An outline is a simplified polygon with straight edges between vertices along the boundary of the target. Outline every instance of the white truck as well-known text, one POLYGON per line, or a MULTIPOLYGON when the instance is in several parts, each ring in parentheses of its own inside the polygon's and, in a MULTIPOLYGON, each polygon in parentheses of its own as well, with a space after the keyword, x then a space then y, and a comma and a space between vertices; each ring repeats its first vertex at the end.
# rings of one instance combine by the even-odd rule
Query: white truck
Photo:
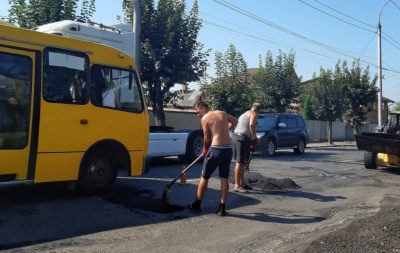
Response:
MULTIPOLYGON (((34 30, 46 33, 92 41, 108 45, 116 48, 134 57, 134 41, 135 37, 130 24, 121 24, 109 26, 93 22, 89 20, 85 23, 75 21, 65 20, 43 25, 36 28, 34 30)), ((166 127, 150 126, 148 155, 155 158, 159 158, 171 156, 177 156, 182 162, 186 163, 191 162, 197 158, 201 153, 203 146, 203 134, 201 128, 185 129, 175 131, 173 127, 166 127)), ((179 120, 185 121, 185 113, 182 113, 179 120)), ((200 127, 200 123, 197 125, 200 127)))

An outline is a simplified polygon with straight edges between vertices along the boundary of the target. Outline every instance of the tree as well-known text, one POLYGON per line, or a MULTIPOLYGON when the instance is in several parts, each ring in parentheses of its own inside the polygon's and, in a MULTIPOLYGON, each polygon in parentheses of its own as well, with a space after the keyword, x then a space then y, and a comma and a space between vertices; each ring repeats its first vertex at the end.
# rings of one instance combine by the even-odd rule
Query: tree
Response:
POLYGON ((367 112, 372 111, 376 102, 378 89, 375 85, 377 79, 376 75, 370 82, 369 65, 364 71, 360 66, 360 60, 358 59, 353 62, 351 69, 348 69, 346 60, 343 62, 341 70, 340 70, 343 74, 345 91, 344 96, 346 107, 343 117, 345 123, 353 128, 355 134, 357 134, 359 128, 365 121, 367 112))
POLYGON ((400 102, 396 102, 392 107, 390 110, 391 111, 400 111, 400 102))
POLYGON ((200 87, 201 91, 205 92, 207 101, 212 108, 223 110, 234 116, 238 116, 245 111, 249 109, 253 96, 251 90, 249 89, 250 83, 250 77, 248 73, 247 64, 244 59, 242 54, 236 50, 235 46, 231 44, 225 53, 216 52, 215 56, 216 74, 216 78, 211 78, 211 83, 209 84, 202 83, 200 87))
POLYGON ((308 93, 307 93, 303 95, 301 101, 301 108, 300 113, 305 119, 310 120, 316 120, 316 116, 314 114, 312 107, 312 103, 313 99, 311 95, 308 93))
MULTIPOLYGON (((95 11, 95 0, 82 0, 82 6, 80 12, 80 13, 77 17, 76 15, 76 20, 82 22, 86 22, 88 18, 92 16, 95 11)), ((73 13, 73 8, 72 8, 67 5, 66 4, 66 9, 67 13, 73 13)))
POLYGON ((252 78, 255 88, 253 89, 257 90, 256 95, 256 99, 261 105, 264 111, 269 112, 277 112, 275 106, 275 99, 270 91, 271 87, 275 86, 275 80, 276 80, 275 76, 274 65, 272 57, 272 54, 269 50, 266 55, 265 61, 265 65, 263 66, 262 58, 259 55, 259 66, 258 70, 252 78))
POLYGON ((257 72, 253 77, 254 86, 257 91, 257 100, 260 101, 262 108, 269 112, 285 112, 291 102, 295 102, 298 95, 299 84, 300 82, 295 73, 295 53, 292 51, 287 55, 280 51, 274 62, 272 58, 272 53, 268 50, 265 60, 265 65, 262 67, 262 61, 260 56, 259 64, 259 68, 257 72))
MULTIPOLYGON (((153 108, 153 112, 156 125, 165 126, 165 117, 163 107, 165 99, 171 87, 178 83, 187 83, 199 80, 206 70, 209 50, 203 51, 203 45, 196 41, 201 25, 198 15, 198 5, 196 0, 189 14, 185 14, 186 4, 185 0, 158 0, 156 9, 153 0, 142 0, 141 6, 142 16, 141 27, 141 77, 146 89, 150 104, 153 108)), ((133 4, 127 0, 123 0, 123 9, 132 23, 132 12, 133 4)))
POLYGON ((9 14, 5 21, 15 24, 21 27, 30 29, 44 24, 64 20, 74 20, 85 21, 90 17, 91 17, 95 10, 95 0, 83 0, 81 10, 79 15, 76 14, 78 0, 28 0, 28 4, 26 0, 8 0, 10 5, 9 14))
POLYGON ((328 121, 329 126, 328 131, 328 143, 332 144, 332 123, 337 120, 341 118, 344 109, 343 104, 343 87, 342 80, 339 72, 332 73, 332 70, 326 70, 321 67, 319 76, 315 80, 310 86, 308 91, 310 96, 307 96, 308 102, 312 109, 314 115, 317 120, 328 121))

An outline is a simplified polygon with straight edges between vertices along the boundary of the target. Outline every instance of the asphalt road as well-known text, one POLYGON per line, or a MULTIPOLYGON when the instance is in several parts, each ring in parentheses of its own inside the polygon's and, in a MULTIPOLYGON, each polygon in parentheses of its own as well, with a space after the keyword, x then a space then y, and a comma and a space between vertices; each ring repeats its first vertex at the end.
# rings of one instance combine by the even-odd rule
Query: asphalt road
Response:
POLYGON ((353 146, 311 147, 302 155, 294 155, 292 150, 278 152, 274 158, 264 158, 255 154, 245 178, 288 180, 295 182, 299 189, 272 188, 256 189, 247 194, 233 192, 232 183, 227 206, 228 216, 222 217, 214 214, 219 202, 219 180, 217 172, 210 180, 209 188, 202 204, 203 213, 195 213, 184 207, 194 200, 202 164, 197 164, 187 172, 187 185, 173 184, 167 205, 161 199, 165 186, 183 170, 177 159, 165 159, 162 164, 152 167, 150 173, 136 178, 127 177, 122 171, 119 175, 116 187, 112 192, 96 196, 82 196, 66 191, 63 184, 23 185, 1 185, 0 190, 0 249, 4 252, 205 252, 299 252, 315 239, 343 227, 360 218, 370 216, 379 211, 381 202, 388 197, 399 199, 398 189, 400 173, 394 169, 367 170, 363 166, 362 153, 353 146))

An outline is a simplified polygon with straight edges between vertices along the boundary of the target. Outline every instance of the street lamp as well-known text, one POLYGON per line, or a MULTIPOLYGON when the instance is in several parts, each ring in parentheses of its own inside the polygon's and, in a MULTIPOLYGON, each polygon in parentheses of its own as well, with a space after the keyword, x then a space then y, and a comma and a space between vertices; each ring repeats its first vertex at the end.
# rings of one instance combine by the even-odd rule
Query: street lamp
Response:
POLYGON ((382 123, 382 67, 381 48, 381 24, 380 20, 381 14, 385 6, 392 0, 388 0, 383 6, 381 10, 379 15, 378 30, 378 90, 378 100, 377 104, 378 110, 378 125, 380 126, 384 125, 382 123))

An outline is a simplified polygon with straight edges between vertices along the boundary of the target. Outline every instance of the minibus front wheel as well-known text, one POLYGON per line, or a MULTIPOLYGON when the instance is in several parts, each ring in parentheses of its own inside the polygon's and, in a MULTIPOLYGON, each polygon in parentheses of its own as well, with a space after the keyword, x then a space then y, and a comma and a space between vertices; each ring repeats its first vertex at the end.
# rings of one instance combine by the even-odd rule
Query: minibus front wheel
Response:
POLYGON ((117 169, 116 162, 108 155, 104 152, 92 152, 85 157, 81 167, 77 184, 77 190, 84 193, 92 194, 104 192, 111 190, 116 180, 117 176, 117 169))

